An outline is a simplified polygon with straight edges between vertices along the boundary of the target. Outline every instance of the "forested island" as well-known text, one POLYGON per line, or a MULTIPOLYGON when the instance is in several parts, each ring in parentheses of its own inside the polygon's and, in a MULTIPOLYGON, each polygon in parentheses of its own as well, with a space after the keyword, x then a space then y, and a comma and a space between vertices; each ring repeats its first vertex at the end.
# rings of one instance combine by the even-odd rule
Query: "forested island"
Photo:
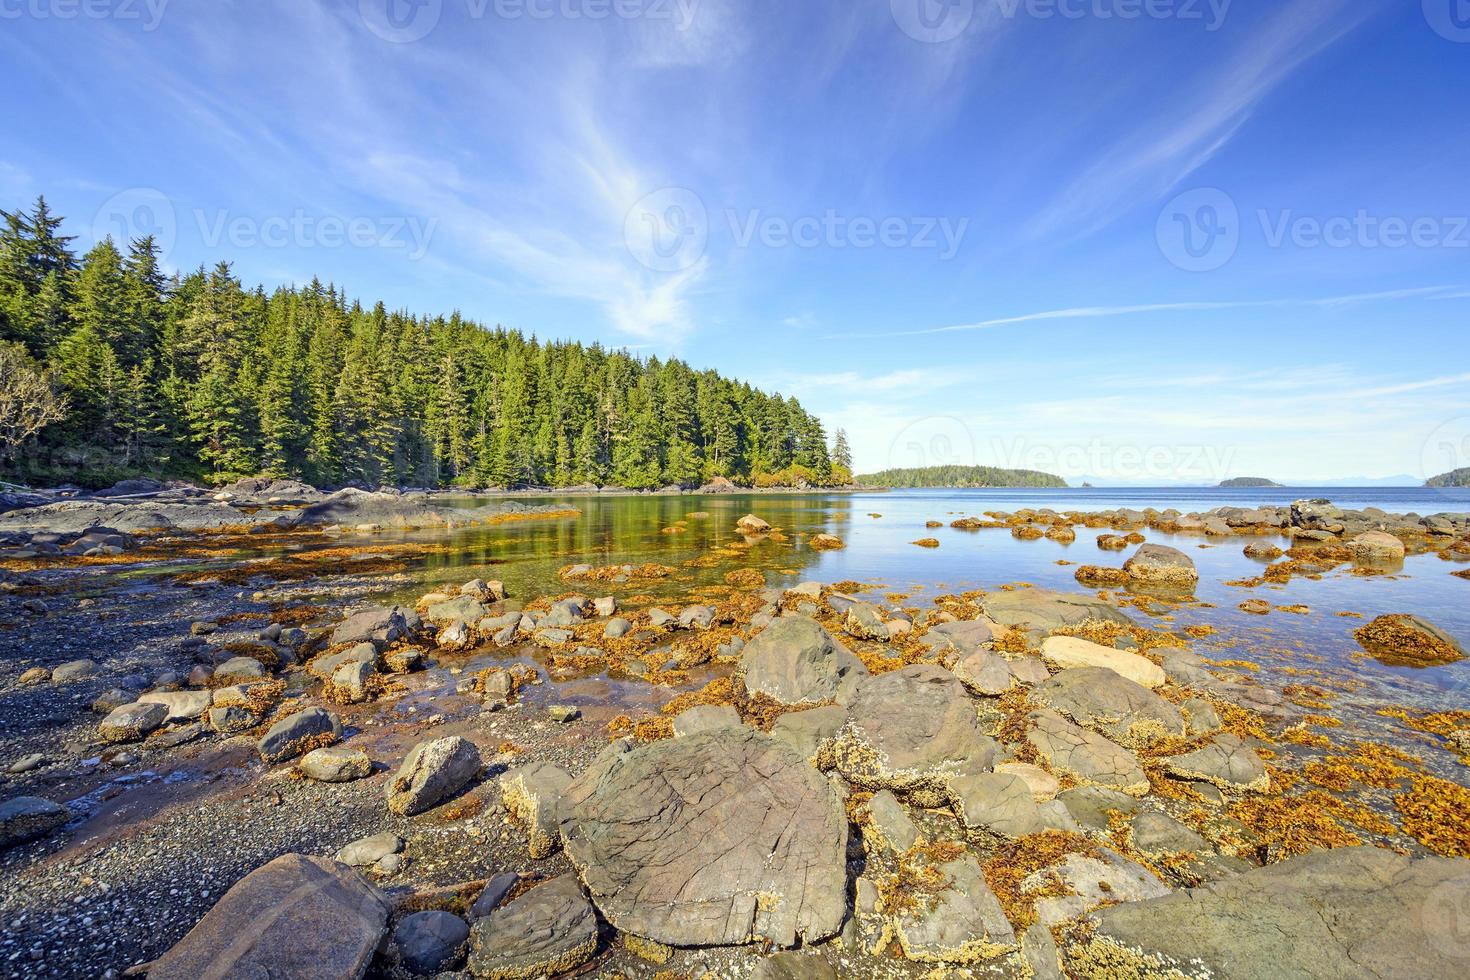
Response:
POLYGON ((1433 488, 1451 488, 1470 487, 1470 467, 1462 467, 1433 477, 1426 481, 1425 486, 1433 488))
POLYGON ((896 488, 992 488, 1015 487, 1064 488, 1068 485, 1061 477, 1043 472, 982 466, 943 465, 927 467, 890 469, 857 477, 861 485, 896 488))
POLYGON ((451 315, 426 317, 360 304, 332 285, 246 289, 227 263, 171 277, 160 268, 158 245, 150 236, 119 245, 104 239, 79 259, 43 197, 30 210, 0 211, 0 477, 41 484, 69 481, 98 487, 128 476, 175 477, 221 483, 246 475, 290 476, 319 486, 524 487, 697 485, 721 477, 756 486, 836 485, 850 482, 850 457, 842 434, 830 451, 822 424, 796 401, 675 360, 643 359, 593 344, 545 341, 451 315))
POLYGON ((1267 478, 1251 477, 1239 477, 1222 481, 1218 484, 1218 488, 1278 488, 1284 486, 1267 478))

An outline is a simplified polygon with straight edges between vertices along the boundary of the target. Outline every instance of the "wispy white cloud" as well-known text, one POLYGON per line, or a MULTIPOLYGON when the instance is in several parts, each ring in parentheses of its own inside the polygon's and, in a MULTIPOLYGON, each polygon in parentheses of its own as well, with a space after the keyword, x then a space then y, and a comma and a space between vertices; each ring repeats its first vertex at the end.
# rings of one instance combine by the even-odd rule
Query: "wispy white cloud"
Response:
POLYGON ((1203 301, 1063 308, 938 327, 859 334, 832 334, 823 339, 841 339, 919 336, 983 330, 1032 322, 1109 318, 1143 314, 1222 311, 1271 308, 1344 306, 1353 304, 1421 298, 1428 299, 1446 298, 1457 286, 1430 286, 1415 288, 1317 298, 1291 299, 1203 301))
POLYGON ((1302 66, 1360 25, 1375 8, 1371 4, 1351 3, 1347 0, 1288 0, 1263 20, 1259 28, 1241 40, 1232 54, 1217 63, 1219 67, 1195 85, 1176 89, 1170 84, 1150 88, 1150 104, 1166 107, 1091 158, 1091 164, 1029 222, 1024 234, 1032 240, 1059 235, 1072 239, 1092 234, 1132 208, 1160 197, 1219 153, 1231 141, 1264 100, 1302 66))

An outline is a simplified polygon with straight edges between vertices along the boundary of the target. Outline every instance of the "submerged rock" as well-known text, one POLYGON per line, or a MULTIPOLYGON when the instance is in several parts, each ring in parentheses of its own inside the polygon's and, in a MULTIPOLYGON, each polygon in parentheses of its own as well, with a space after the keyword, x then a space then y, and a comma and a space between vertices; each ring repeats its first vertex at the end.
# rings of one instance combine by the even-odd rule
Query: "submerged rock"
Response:
POLYGON ((1417 616, 1406 614, 1390 614, 1378 617, 1356 631, 1354 635, 1361 645, 1378 659, 1391 665, 1406 666, 1433 666, 1456 662, 1466 656, 1465 650, 1458 640, 1440 628, 1417 616))
POLYGON ((206 977, 290 977, 294 980, 340 980, 363 977, 385 932, 390 906, 382 894, 352 869, 335 861, 288 853, 255 870, 235 884, 184 938, 149 966, 149 980, 199 980, 206 977))
POLYGON ((846 910, 846 848, 848 821, 836 789, 789 745, 751 729, 723 729, 606 754, 567 789, 561 809, 561 829, 567 853, 606 918, 621 931, 675 946, 730 945, 766 940, 779 946, 818 942, 838 933, 846 910))

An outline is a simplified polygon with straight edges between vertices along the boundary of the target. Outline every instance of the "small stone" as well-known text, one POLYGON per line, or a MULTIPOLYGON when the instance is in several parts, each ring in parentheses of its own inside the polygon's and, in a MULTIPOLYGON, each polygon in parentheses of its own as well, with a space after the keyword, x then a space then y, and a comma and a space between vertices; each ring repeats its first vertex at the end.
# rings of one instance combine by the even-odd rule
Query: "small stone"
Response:
POLYGON ((99 735, 105 741, 111 743, 122 743, 138 741, 163 724, 168 715, 168 709, 162 704, 140 702, 122 706, 111 712, 99 725, 99 735))
POLYGON ((366 867, 374 864, 387 855, 401 852, 405 846, 405 840, 390 832, 383 832, 354 841, 343 847, 335 856, 336 860, 353 867, 366 867))
POLYGON ((51 671, 51 681, 57 684, 68 683, 92 678, 97 674, 98 666, 95 662, 89 659, 80 659, 67 662, 58 666, 51 671))
POLYGON ((405 816, 420 813, 451 797, 478 775, 482 764, 479 752, 473 743, 459 736, 421 742, 411 750, 397 773, 385 788, 389 811, 405 816))
POLYGON ((561 723, 568 723, 581 717, 580 709, 575 706, 567 705, 550 705, 547 710, 548 716, 554 721, 561 723))
POLYGON ((472 920, 482 918, 492 913, 521 880, 518 874, 507 872, 496 876, 489 880, 471 907, 470 916, 472 920))
POLYGON ((258 751, 264 761, 272 764, 290 759, 316 748, 331 744, 340 739, 343 728, 336 716, 319 707, 311 707, 287 716, 274 724, 258 744, 258 751))
POLYGON ((13 798, 0 803, 0 848, 8 847, 20 842, 49 833, 67 823, 71 817, 71 811, 65 806, 39 797, 23 796, 13 798))

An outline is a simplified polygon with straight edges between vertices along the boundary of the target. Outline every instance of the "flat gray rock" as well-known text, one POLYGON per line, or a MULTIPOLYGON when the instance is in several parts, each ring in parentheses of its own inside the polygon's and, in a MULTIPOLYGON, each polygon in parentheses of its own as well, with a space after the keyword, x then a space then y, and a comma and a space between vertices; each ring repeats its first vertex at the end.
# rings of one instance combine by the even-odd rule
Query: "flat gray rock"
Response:
POLYGON ((1150 784, 1138 758, 1131 752, 1101 735, 1080 727, 1053 711, 1044 708, 1027 716, 1033 727, 1027 733, 1027 740, 1060 772, 1069 773, 1083 783, 1107 787, 1138 797, 1148 794, 1150 784))
POLYGON ((573 779, 569 772, 549 762, 536 762, 505 772, 499 780, 503 803, 508 813, 527 832, 529 854, 534 859, 546 858, 561 846, 558 820, 558 807, 562 796, 573 779))
POLYGON ((845 722, 847 716, 846 709, 835 705, 831 705, 791 712, 781 715, 772 727, 770 735, 794 747, 806 758, 812 758, 825 741, 835 736, 845 722))
POLYGON ((365 751, 341 746, 330 746, 311 751, 304 756, 298 764, 300 771, 309 778, 320 782, 341 783, 367 777, 372 774, 372 763, 365 751))
POLYGON ((564 875, 536 887, 476 922, 472 928, 468 970, 476 977, 488 980, 519 980, 555 976, 577 967, 590 960, 597 946, 597 916, 581 889, 575 875, 564 875))
POLYGON ((742 724, 739 714, 732 705, 698 705, 688 709, 675 716, 673 720, 673 730, 676 737, 687 736, 720 729, 738 727, 742 724))
POLYGON ((1160 760, 1166 771, 1177 778, 1207 782, 1226 790, 1264 792, 1269 786, 1269 776, 1261 757, 1237 736, 1223 732, 1198 750, 1183 755, 1164 757, 1160 760))
POLYGON ((163 724, 168 715, 168 710, 163 704, 134 702, 114 709, 99 725, 99 735, 105 741, 113 744, 139 741, 163 724))
POLYGON ((1101 848, 1097 857, 1071 853, 1057 864, 1034 873, 1022 882, 1022 889, 1038 889, 1052 881, 1059 881, 1066 886, 1067 894, 1044 897, 1036 902, 1037 920, 1050 927, 1079 917, 1105 904, 1136 902, 1168 895, 1171 889, 1147 869, 1107 848, 1101 848))
POLYGON ((780 946, 817 942, 837 934, 845 917, 847 817, 835 788, 791 746, 751 729, 726 729, 627 749, 610 747, 566 790, 560 814, 565 850, 604 916, 621 931, 675 946, 732 945, 764 940, 780 946))
POLYGON ((1467 948, 1463 915, 1470 902, 1470 860, 1435 857, 1414 858, 1369 846, 1314 852, 1161 898, 1103 909, 1092 915, 1097 927, 1088 944, 1065 951, 1076 976, 1167 975, 1189 978, 1308 980, 1335 977, 1408 978, 1465 976, 1467 948))
POLYGON ((1136 625, 1130 617, 1111 605, 1091 595, 1063 593, 1040 589, 1018 589, 1010 592, 1002 591, 989 594, 981 601, 981 608, 989 618, 1003 625, 1038 629, 1047 632, 1065 626, 1078 626, 1090 621, 1136 625))
POLYGON ((405 841, 392 832, 383 832, 351 842, 338 851, 335 859, 344 864, 355 867, 369 866, 376 863, 384 857, 402 852, 405 846, 405 841))
POLYGON ((381 893, 352 869, 334 861, 288 853, 255 870, 235 884, 182 940, 161 956, 148 970, 149 980, 200 980, 204 978, 245 978, 288 977, 299 980, 354 980, 363 976, 385 932, 390 906, 381 893))
POLYGON ((341 737, 342 725, 335 715, 319 707, 311 707, 278 720, 258 743, 258 751, 264 761, 274 763, 290 759, 316 748, 334 743, 341 737))
POLYGON ((1046 828, 1028 782, 1013 773, 982 773, 962 775, 951 784, 954 810, 966 830, 1004 839, 1019 837, 1040 832, 1046 828))

